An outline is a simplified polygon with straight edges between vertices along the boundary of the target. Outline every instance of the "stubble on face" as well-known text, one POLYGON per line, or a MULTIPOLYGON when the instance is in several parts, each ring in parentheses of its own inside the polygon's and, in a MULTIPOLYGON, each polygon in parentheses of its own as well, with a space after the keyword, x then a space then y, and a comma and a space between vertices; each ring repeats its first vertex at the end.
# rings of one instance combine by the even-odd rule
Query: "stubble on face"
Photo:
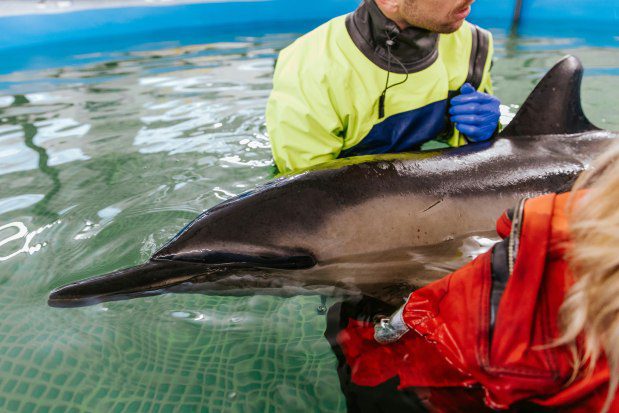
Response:
POLYGON ((453 1, 445 0, 401 0, 399 7, 402 19, 412 26, 422 28, 433 32, 446 34, 456 32, 462 25, 464 20, 454 20, 451 8, 447 7, 453 1))

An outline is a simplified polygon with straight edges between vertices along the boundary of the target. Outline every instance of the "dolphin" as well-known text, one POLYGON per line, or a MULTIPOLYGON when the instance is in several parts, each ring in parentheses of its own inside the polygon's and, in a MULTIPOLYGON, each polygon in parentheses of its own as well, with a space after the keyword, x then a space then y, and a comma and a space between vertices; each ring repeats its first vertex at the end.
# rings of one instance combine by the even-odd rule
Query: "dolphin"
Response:
MULTIPOLYGON (((285 176, 222 203, 204 212, 155 253, 145 264, 66 285, 51 292, 48 302, 52 307, 75 307, 167 292, 195 292, 242 295, 264 293, 285 296, 307 293, 334 294, 360 293, 388 302, 396 302, 414 287, 429 282, 421 275, 433 271, 419 262, 448 260, 461 255, 460 248, 468 236, 490 234, 497 217, 524 197, 569 190, 575 179, 619 133, 602 130, 592 125, 583 113, 580 96, 583 67, 577 58, 568 55, 552 68, 534 89, 509 125, 492 141, 435 151, 353 158, 338 161, 291 176, 285 176), (391 261, 403 264, 390 267, 391 261)), ((450 268, 442 268, 438 272, 444 274, 450 268)))

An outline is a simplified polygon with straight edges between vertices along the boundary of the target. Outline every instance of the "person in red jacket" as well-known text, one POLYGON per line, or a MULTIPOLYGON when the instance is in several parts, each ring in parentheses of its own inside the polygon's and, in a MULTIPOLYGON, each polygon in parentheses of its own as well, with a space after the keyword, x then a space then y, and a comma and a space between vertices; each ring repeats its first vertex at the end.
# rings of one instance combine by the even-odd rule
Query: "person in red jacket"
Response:
POLYGON ((340 380, 351 411, 487 412, 498 411, 523 412, 619 412, 618 382, 619 378, 619 252, 619 145, 615 145, 591 171, 582 175, 571 193, 547 195, 521 201, 516 208, 505 213, 497 222, 497 231, 503 239, 489 251, 455 272, 410 294, 404 305, 389 317, 374 323, 370 317, 359 316, 384 311, 385 307, 370 300, 336 306, 330 310, 326 335, 340 361, 340 380))

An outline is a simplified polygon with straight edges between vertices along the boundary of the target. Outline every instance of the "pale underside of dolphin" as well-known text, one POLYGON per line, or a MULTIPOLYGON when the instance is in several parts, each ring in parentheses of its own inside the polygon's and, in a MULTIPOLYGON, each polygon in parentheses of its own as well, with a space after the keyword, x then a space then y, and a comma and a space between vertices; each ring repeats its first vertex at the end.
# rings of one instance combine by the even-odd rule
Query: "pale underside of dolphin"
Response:
POLYGON ((316 169, 280 179, 215 206, 202 214, 159 250, 145 264, 63 286, 50 293, 49 305, 59 307, 74 307, 166 292, 200 291, 205 293, 242 295, 264 293, 286 296, 305 293, 361 293, 389 302, 398 302, 407 291, 428 281, 424 276, 433 272, 414 258, 420 254, 433 260, 450 260, 459 255, 460 241, 471 235, 487 234, 493 229, 496 217, 523 197, 569 190, 574 180, 619 134, 598 129, 587 120, 581 108, 580 91, 583 69, 577 58, 569 56, 562 60, 541 80, 507 128, 493 141, 437 151, 339 160, 316 169), (392 257, 400 265, 390 266, 387 257, 392 257))

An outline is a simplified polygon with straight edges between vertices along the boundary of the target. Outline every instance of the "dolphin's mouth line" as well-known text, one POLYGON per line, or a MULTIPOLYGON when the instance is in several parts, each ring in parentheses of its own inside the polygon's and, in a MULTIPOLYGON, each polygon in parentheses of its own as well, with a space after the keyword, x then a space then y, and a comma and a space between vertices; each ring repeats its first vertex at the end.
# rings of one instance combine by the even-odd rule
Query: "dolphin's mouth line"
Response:
POLYGON ((166 291, 162 289, 157 289, 155 290, 149 290, 130 292, 112 293, 108 293, 90 296, 82 296, 57 298, 53 297, 54 290, 50 295, 48 299, 48 305, 57 308, 71 308, 91 306, 105 302, 126 300, 134 298, 141 298, 150 296, 161 295, 166 291))
POLYGON ((88 295, 76 293, 72 295, 66 293, 74 286, 78 287, 79 283, 70 284, 53 290, 50 294, 48 300, 48 304, 53 307, 69 307, 88 306, 104 302, 122 300, 133 298, 160 295, 166 292, 167 289, 176 287, 185 283, 190 283, 202 275, 192 275, 178 279, 173 281, 167 280, 163 283, 138 287, 131 289, 91 294, 88 295))
POLYGON ((118 300, 128 298, 162 294, 167 289, 219 271, 213 269, 209 266, 177 261, 159 260, 152 260, 139 266, 116 271, 103 276, 99 276, 76 282, 54 289, 49 295, 48 304, 53 307, 70 307, 87 306, 101 302, 118 300))
MULTIPOLYGON (((313 295, 319 294, 326 295, 355 295, 355 289, 345 285, 337 286, 325 284, 305 285, 285 277, 275 281, 266 274, 247 274, 246 276, 228 273, 227 277, 206 281, 202 278, 230 269, 222 265, 217 269, 187 276, 181 277, 156 284, 147 285, 129 289, 85 295, 79 293, 67 294, 66 290, 71 291, 72 286, 78 287, 80 283, 70 284, 52 291, 47 302, 50 306, 60 308, 68 308, 89 306, 105 302, 125 300, 159 295, 176 292, 202 292, 209 291, 217 295, 236 296, 259 295, 276 295, 280 296, 313 295), (253 283, 252 288, 239 290, 237 284, 240 280, 248 285, 253 283)), ((251 267, 235 267, 238 269, 251 267)))
MULTIPOLYGON (((48 305, 55 307, 75 307, 88 306, 104 302, 157 295, 162 294, 171 289, 178 288, 183 284, 199 284, 226 285, 226 281, 235 279, 234 273, 230 274, 230 270, 236 271, 247 270, 286 271, 286 267, 276 267, 270 268, 265 265, 257 265, 251 262, 229 262, 209 263, 175 259, 167 257, 152 259, 146 264, 76 282, 54 289, 48 297, 48 305), (226 273, 228 277, 214 279, 214 275, 226 273), (120 285, 116 284, 118 278, 132 282, 124 282, 120 285)), ((263 277, 253 274, 253 281, 265 289, 272 289, 281 288, 282 284, 272 286, 267 277, 263 277)))

